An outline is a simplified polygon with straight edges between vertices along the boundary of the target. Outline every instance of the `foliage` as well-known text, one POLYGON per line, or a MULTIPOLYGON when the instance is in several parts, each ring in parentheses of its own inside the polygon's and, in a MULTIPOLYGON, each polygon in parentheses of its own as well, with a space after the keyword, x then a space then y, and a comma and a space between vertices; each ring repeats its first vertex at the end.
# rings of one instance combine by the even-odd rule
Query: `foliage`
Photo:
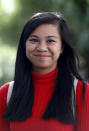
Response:
POLYGON ((14 68, 15 60, 16 50, 13 48, 7 45, 4 45, 0 44, 0 85, 2 85, 2 84, 7 82, 13 80, 14 68))
MULTIPOLYGON (((64 16, 70 29, 72 38, 73 38, 73 43, 76 49, 77 49, 80 56, 81 63, 80 72, 85 79, 89 80, 89 38, 89 0, 44 0, 46 1, 38 0, 15 0, 15 11, 11 14, 6 14, 2 9, 0 5, 0 18, 1 16, 0 23, 0 39, 3 41, 0 41, 0 52, 5 47, 6 50, 8 45, 9 49, 6 51, 4 52, 11 51, 13 47, 13 49, 16 50, 20 35, 20 34, 25 23, 29 18, 31 15, 37 12, 44 11, 54 11, 61 12, 64 16), (4 46, 1 46, 2 45, 4 46)), ((0 83, 13 79, 9 74, 8 72, 11 72, 9 71, 14 72, 14 66, 14 62, 10 62, 13 63, 13 64, 9 64, 8 61, 8 56, 10 60, 11 56, 11 54, 5 55, 3 51, 2 58, 0 55, 0 83), (2 72, 3 72, 3 76, 1 77, 2 72), (7 66, 7 67, 5 66, 6 64, 7 66), (8 76, 8 77, 5 76, 9 75, 8 76), (13 69, 11 69, 12 67, 13 69), (8 71, 7 73, 7 69, 8 71), (11 65, 11 68, 10 67, 11 65)), ((14 55, 14 59, 11 61, 15 61, 15 57, 14 55)), ((13 54, 13 50, 12 53, 13 54)), ((15 53, 14 54, 15 55, 16 55, 15 53)))

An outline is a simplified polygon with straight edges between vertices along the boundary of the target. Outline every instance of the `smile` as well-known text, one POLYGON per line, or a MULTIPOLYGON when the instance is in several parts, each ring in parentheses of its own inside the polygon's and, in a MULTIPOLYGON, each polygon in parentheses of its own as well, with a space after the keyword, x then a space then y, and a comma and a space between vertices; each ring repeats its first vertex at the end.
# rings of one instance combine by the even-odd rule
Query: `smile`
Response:
POLYGON ((41 59, 49 58, 51 56, 43 55, 33 55, 41 59))

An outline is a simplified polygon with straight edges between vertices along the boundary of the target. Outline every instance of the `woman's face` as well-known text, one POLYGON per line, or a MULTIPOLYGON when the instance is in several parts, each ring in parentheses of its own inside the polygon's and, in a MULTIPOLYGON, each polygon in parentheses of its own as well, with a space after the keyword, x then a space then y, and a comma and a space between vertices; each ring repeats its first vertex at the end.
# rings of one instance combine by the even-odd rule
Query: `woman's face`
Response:
POLYGON ((31 34, 27 40, 26 43, 26 55, 27 57, 31 62, 33 66, 33 69, 36 73, 43 74, 47 73, 55 69, 57 65, 57 61, 59 57, 62 52, 62 47, 61 38, 58 31, 58 25, 48 24, 43 24, 39 26, 31 33, 31 34))

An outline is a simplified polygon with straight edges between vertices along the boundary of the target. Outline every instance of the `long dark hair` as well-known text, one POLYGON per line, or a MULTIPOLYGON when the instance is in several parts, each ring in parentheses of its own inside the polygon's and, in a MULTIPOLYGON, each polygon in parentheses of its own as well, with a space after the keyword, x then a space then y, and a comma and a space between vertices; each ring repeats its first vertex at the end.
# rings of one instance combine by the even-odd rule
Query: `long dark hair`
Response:
POLYGON ((31 72, 32 68, 32 63, 27 59, 26 54, 26 49, 25 44, 27 39, 30 35, 39 25, 47 23, 52 24, 57 24, 58 26, 59 34, 61 35, 61 39, 63 47, 63 52, 60 56, 58 60, 57 65, 59 69, 58 76, 57 80, 55 84, 56 88, 52 97, 44 114, 42 118, 45 119, 55 118, 64 123, 75 123, 74 118, 71 113, 71 105, 72 107, 71 100, 72 102, 71 94, 73 87, 74 77, 75 77, 80 80, 82 80, 82 79, 79 74, 77 69, 77 65, 76 60, 77 60, 77 56, 72 46, 72 43, 70 39, 71 38, 69 30, 65 20, 64 20, 63 16, 57 13, 53 12, 43 12, 41 13, 37 13, 31 17, 25 25, 22 32, 19 43, 18 48, 16 62, 15 68, 14 83, 14 87, 12 93, 11 98, 7 106, 6 112, 4 114, 4 118, 11 121, 23 121, 25 120, 32 115, 33 97, 33 93, 34 89, 32 81, 32 76, 31 72))

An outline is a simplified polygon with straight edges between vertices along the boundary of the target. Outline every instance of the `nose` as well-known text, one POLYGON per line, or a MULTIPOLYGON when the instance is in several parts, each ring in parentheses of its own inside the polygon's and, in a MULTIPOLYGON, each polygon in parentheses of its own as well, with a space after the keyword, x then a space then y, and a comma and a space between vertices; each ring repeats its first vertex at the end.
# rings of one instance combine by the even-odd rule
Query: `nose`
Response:
POLYGON ((40 42, 38 46, 37 45, 37 50, 40 51, 48 51, 48 49, 46 43, 47 42, 40 42))

